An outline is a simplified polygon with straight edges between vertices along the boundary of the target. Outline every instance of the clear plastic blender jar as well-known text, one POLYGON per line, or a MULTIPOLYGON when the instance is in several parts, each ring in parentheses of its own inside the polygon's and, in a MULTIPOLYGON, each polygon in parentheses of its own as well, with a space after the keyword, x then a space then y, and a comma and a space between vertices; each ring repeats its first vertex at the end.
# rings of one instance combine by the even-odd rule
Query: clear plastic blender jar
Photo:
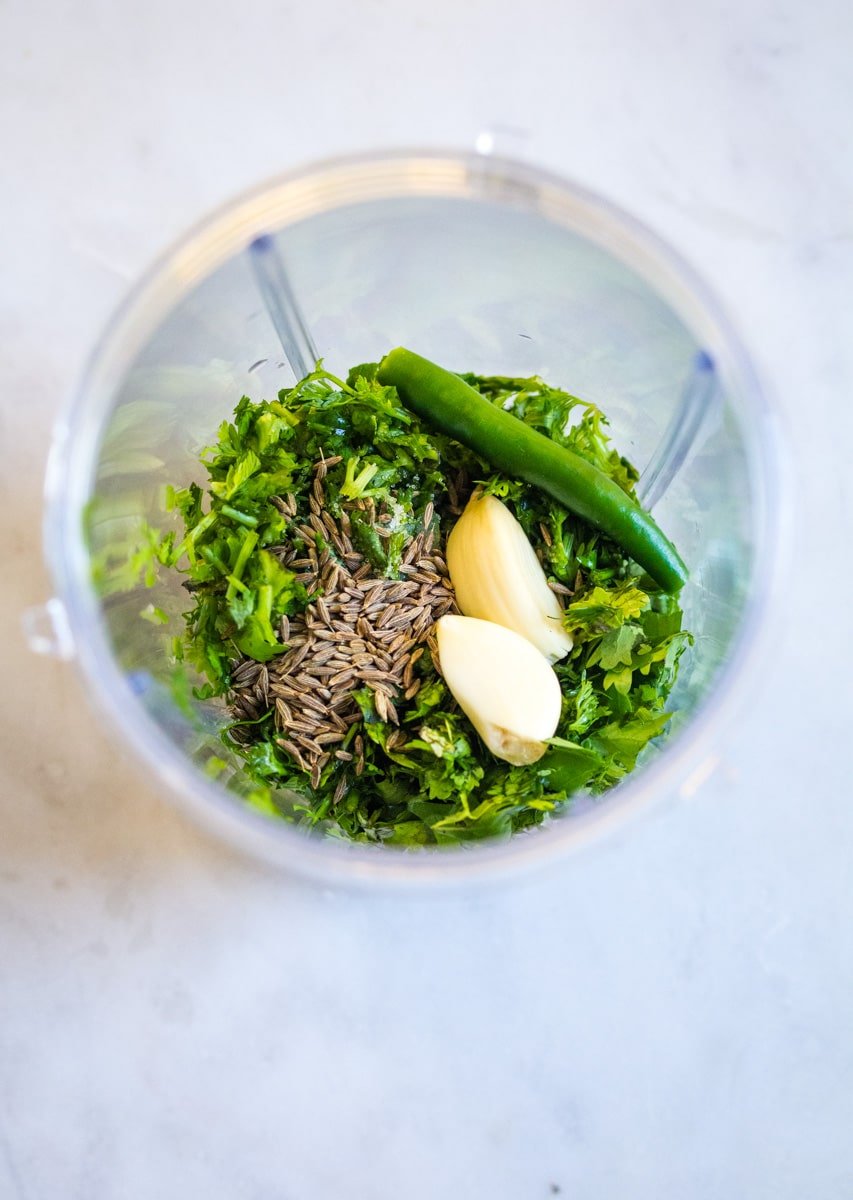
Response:
POLYGON ((94 701, 155 776, 198 817, 238 843, 290 868, 331 879, 430 880, 476 876, 565 852, 679 786, 702 762, 746 672, 759 630, 780 534, 775 422, 735 336, 698 279, 644 228, 599 199, 529 166, 476 154, 404 153, 333 161, 275 181, 229 205, 194 231, 139 284, 105 334, 72 405, 57 429, 48 482, 47 550, 58 591, 45 612, 54 631, 40 639, 78 657, 94 701), (668 735, 625 782, 599 800, 579 799, 560 816, 507 842, 415 852, 345 844, 257 812, 244 799, 251 788, 235 759, 214 779, 209 762, 224 753, 218 733, 227 718, 222 702, 201 702, 170 687, 170 642, 187 602, 178 577, 165 577, 154 587, 93 584, 93 564, 134 545, 143 521, 163 526, 162 485, 205 480, 198 456, 242 395, 270 399, 319 353, 333 373, 379 357, 399 343, 456 370, 519 376, 538 375, 600 405, 610 418, 614 443, 641 471, 640 493, 691 568, 683 598, 686 625, 696 636, 671 702, 677 712, 668 735), (169 628, 139 618, 152 603, 172 616, 169 628))

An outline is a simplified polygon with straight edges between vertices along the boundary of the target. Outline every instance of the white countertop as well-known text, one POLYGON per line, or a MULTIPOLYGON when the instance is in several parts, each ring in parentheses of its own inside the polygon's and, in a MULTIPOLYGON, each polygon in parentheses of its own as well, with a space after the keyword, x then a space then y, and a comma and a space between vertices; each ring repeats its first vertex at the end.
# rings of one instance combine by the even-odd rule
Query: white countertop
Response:
POLYGON ((0 1198, 63 1200, 281 1200, 526 1200, 561 1195, 576 1200, 846 1199, 853 1195, 853 786, 851 782, 851 535, 853 172, 850 8, 840 0, 723 3, 499 4, 283 3, 24 6, 0 9, 3 196, 0 393, 3 674, 0 739, 0 1198), (20 612, 51 594, 39 549, 40 493, 47 432, 104 321, 133 278, 197 216, 252 182, 305 160, 344 150, 404 144, 470 145, 485 126, 504 126, 507 148, 613 197, 663 234, 709 279, 734 317, 787 418, 799 481, 796 583, 772 670, 721 746, 719 769, 694 795, 541 875, 465 894, 330 893, 264 870, 199 834, 93 723, 75 667, 31 656, 19 633, 20 612))

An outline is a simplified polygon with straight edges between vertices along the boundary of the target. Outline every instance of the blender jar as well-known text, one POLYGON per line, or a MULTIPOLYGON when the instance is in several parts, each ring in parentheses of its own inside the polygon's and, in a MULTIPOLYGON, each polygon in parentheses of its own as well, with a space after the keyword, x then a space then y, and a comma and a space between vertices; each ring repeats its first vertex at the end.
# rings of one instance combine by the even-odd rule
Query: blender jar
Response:
POLYGON ((58 589, 47 611, 67 653, 77 654, 93 698, 150 769, 197 816, 233 840, 296 870, 335 879, 442 879, 497 870, 564 851, 674 789, 700 763, 754 649, 778 537, 774 420, 734 335, 699 281, 645 229, 594 196, 528 166, 478 155, 403 153, 330 162, 272 182, 215 214, 165 257, 138 286, 103 337, 73 403, 57 428, 48 480, 47 551, 58 589), (143 521, 163 528, 162 485, 205 481, 198 455, 242 395, 269 399, 312 366, 315 353, 338 375, 400 343, 455 370, 519 376, 537 375, 601 406, 610 420, 614 444, 641 470, 640 494, 679 549, 692 574, 682 598, 686 627, 696 635, 669 706, 677 710, 670 731, 626 781, 598 800, 579 798, 560 816, 507 842, 412 852, 341 843, 256 811, 246 799, 253 789, 217 734, 228 718, 221 701, 197 701, 189 688, 176 692, 170 646, 188 602, 179 576, 169 571, 149 590, 120 567, 139 540, 143 521))

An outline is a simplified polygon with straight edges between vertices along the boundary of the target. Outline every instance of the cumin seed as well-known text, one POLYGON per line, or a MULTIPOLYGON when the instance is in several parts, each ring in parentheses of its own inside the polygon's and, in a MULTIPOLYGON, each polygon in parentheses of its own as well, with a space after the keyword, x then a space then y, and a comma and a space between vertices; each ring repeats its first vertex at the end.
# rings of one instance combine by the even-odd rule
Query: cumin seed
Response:
POLYGON ((342 731, 336 730, 320 734, 314 739, 318 746, 322 746, 336 743, 342 741, 345 735, 342 731))

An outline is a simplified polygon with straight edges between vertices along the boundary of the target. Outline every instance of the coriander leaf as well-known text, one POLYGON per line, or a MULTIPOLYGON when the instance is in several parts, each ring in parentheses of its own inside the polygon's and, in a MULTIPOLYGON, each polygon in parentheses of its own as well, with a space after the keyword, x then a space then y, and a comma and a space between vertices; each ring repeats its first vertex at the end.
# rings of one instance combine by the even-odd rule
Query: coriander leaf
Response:
POLYGON ((261 461, 252 449, 248 449, 240 457, 228 470, 225 480, 221 482, 211 482, 210 491, 216 496, 227 501, 234 498, 251 476, 261 468, 261 461))
POLYGON ((570 714, 573 718, 567 727, 570 732, 578 734, 584 733, 595 721, 599 715, 601 708, 593 683, 584 673, 576 691, 571 697, 571 702, 570 714))
POLYGON ((671 718, 671 713, 654 713, 640 708, 631 720, 620 722, 612 722, 597 730, 588 741, 603 755, 616 756, 623 771, 633 769, 639 754, 651 739, 659 735, 664 729, 671 718))
POLYGON ((558 737, 549 740, 549 749, 538 764, 538 769, 547 776, 548 786, 552 791, 570 796, 584 786, 601 770, 603 763, 602 756, 591 749, 558 737))
MULTIPOLYGON (((416 665, 417 694, 395 698, 399 726, 380 719, 369 688, 354 693, 359 715, 345 733, 343 760, 330 755, 316 788, 276 740, 280 735, 269 712, 240 723, 240 739, 228 745, 245 763, 227 782, 258 810, 338 837, 402 847, 451 844, 486 837, 505 837, 539 823, 581 791, 598 794, 622 779, 670 719, 665 707, 690 636, 682 631, 678 598, 663 595, 608 538, 535 489, 500 474, 455 440, 431 429, 401 404, 395 390, 377 383, 375 364, 361 364, 342 382, 318 364, 317 369, 269 402, 242 398, 200 459, 200 481, 163 490, 168 530, 125 525, 123 541, 112 534, 92 543, 93 567, 99 559, 103 588, 119 591, 156 582, 163 569, 180 572, 191 600, 176 653, 189 698, 227 695, 238 659, 267 663, 272 680, 283 645, 281 618, 300 613, 310 601, 290 559, 337 558, 340 548, 316 527, 323 514, 311 506, 314 464, 325 459, 325 507, 337 520, 345 513, 352 543, 378 576, 406 578, 405 548, 422 527, 426 505, 434 506, 430 531, 439 550, 476 481, 502 499, 521 523, 547 574, 565 597, 565 623, 575 642, 570 654, 554 667, 564 696, 560 722, 547 752, 537 764, 512 768, 491 756, 455 703, 427 651, 416 665), (208 681, 192 688, 190 668, 208 681), (353 769, 356 738, 360 749, 359 775, 353 769)), ((594 463, 621 487, 632 493, 637 474, 612 447, 602 411, 541 379, 465 377, 491 401, 594 463)), ((145 610, 156 621, 157 603, 145 610)))
POLYGON ((624 624, 604 635, 599 644, 598 650, 591 661, 597 661, 605 671, 610 671, 622 664, 630 666, 634 649, 643 637, 643 630, 639 626, 631 624, 624 624))
POLYGON ((579 598, 569 603, 565 613, 565 626, 574 637, 584 637, 617 629, 627 622, 635 620, 648 605, 648 596, 631 581, 610 586, 596 586, 579 598))

